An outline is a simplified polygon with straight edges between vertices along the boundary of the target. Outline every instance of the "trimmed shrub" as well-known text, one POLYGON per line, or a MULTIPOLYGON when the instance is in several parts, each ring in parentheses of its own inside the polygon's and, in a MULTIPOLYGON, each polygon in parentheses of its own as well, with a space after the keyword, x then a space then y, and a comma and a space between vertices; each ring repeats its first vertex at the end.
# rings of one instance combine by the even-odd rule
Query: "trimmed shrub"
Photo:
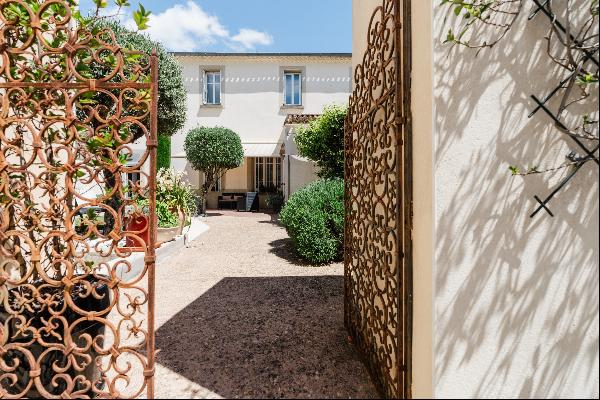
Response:
POLYGON ((348 112, 348 108, 333 105, 325 107, 322 115, 318 118, 296 132, 295 141, 298 148, 299 154, 312 160, 316 163, 319 168, 318 175, 322 178, 343 178, 344 174, 344 122, 348 112))
POLYGON ((204 212, 205 208, 206 195, 213 187, 219 178, 230 169, 239 167, 243 162, 244 156, 244 152, 240 137, 237 133, 229 129, 222 127, 199 127, 188 132, 184 144, 187 159, 190 163, 193 169, 204 173, 204 182, 200 189, 200 196, 202 212, 204 212))
POLYGON ((316 181, 293 194, 285 205, 280 214, 280 220, 286 229, 299 256, 312 263, 324 263, 341 259, 343 251, 344 219, 344 185, 342 179, 336 178, 316 181))
POLYGON ((158 135, 157 160, 157 170, 164 169, 169 169, 171 162, 171 137, 163 135, 158 135))

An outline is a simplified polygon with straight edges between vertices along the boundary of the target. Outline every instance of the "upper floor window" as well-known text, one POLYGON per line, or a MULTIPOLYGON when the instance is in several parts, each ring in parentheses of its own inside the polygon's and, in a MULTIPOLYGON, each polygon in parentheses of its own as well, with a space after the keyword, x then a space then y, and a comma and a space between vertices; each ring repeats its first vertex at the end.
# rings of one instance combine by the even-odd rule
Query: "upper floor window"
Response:
POLYGON ((302 105, 302 97, 301 72, 284 72, 284 105, 289 106, 298 106, 302 105))
POLYGON ((204 88, 204 104, 210 104, 217 105, 221 104, 221 71, 205 71, 204 88))

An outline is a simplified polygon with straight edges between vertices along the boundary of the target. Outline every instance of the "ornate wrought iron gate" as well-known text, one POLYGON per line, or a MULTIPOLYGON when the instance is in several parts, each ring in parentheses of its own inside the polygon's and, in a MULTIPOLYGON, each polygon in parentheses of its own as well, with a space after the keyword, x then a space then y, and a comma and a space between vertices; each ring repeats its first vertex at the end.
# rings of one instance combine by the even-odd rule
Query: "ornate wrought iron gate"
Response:
POLYGON ((346 162, 345 175, 346 197, 345 253, 345 320, 347 328, 364 357, 381 392, 390 398, 411 397, 411 332, 412 298, 411 226, 412 192, 410 90, 410 0, 382 0, 371 17, 368 33, 368 46, 361 63, 354 70, 354 89, 350 102, 350 110, 346 124, 345 147, 346 162))
POLYGON ((154 352, 154 281, 156 228, 155 203, 155 186, 157 79, 157 57, 119 48, 112 32, 76 22, 68 0, 1 0, 0 5, 0 398, 41 397, 65 398, 80 397, 134 398, 146 393, 153 398, 154 352), (130 257, 134 251, 144 252, 145 261, 138 266, 130 257))

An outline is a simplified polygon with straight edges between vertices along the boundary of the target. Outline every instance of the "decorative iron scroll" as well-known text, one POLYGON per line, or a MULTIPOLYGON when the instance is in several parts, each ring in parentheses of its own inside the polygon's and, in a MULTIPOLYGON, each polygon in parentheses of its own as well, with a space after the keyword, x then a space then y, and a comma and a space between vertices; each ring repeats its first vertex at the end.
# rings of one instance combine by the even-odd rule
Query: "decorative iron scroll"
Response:
POLYGON ((349 115, 346 122, 345 147, 345 180, 346 202, 345 246, 345 323, 356 345, 363 355, 382 394, 392 398, 410 397, 411 297, 412 290, 410 232, 411 188, 410 75, 410 1, 383 0, 371 17, 368 33, 368 45, 361 64, 356 67, 354 73, 355 88, 351 97, 349 115))
POLYGON ((119 47, 112 32, 76 20, 67 0, 0 0, 0 398, 70 398, 81 397, 122 398, 153 397, 154 353, 154 282, 156 223, 155 211, 157 56, 128 51, 119 47), (145 252, 144 264, 135 265, 130 257, 135 250, 145 252))

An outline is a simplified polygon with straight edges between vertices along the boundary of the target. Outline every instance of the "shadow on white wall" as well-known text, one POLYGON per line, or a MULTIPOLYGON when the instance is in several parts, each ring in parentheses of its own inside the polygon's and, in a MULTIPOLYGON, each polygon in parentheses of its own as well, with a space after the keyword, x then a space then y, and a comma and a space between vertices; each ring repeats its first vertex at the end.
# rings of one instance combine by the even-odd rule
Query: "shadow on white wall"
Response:
MULTIPOLYGON (((537 205, 533 195, 546 196, 561 176, 536 175, 523 178, 510 176, 508 165, 559 165, 570 150, 580 151, 570 140, 553 128, 551 120, 541 112, 529 120, 527 116, 534 106, 529 95, 543 96, 564 76, 547 57, 543 38, 549 29, 546 19, 527 22, 524 12, 513 31, 498 46, 475 55, 475 51, 441 45, 448 28, 443 22, 445 11, 436 6, 434 33, 437 43, 434 49, 436 80, 435 84, 436 180, 436 246, 434 347, 436 394, 441 397, 549 397, 598 397, 598 322, 599 302, 598 165, 590 161, 550 204, 554 218, 542 212, 532 219, 528 217, 537 205)), ((597 93, 589 102, 597 114, 597 93)))

